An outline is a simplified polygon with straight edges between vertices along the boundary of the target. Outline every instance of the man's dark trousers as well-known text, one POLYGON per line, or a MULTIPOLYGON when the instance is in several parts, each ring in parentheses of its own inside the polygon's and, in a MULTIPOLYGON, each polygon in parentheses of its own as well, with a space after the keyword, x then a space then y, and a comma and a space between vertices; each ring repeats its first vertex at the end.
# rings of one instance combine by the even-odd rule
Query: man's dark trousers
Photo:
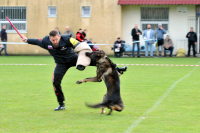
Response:
MULTIPOLYGON (((7 55, 7 51, 6 46, 7 48, 6 44, 3 44, 3 47, 5 47, 0 50, 0 55, 3 50, 5 51, 5 55, 7 55)), ((2 42, 7 42, 7 40, 2 40, 2 42)))
POLYGON ((165 50, 171 50, 170 51, 170 56, 172 56, 173 51, 174 47, 172 46, 167 49, 164 47, 164 51, 164 55, 166 55, 166 51, 165 50))
MULTIPOLYGON (((76 66, 77 61, 78 57, 78 56, 76 53, 75 56, 72 58, 71 59, 69 62, 70 63, 59 64, 57 63, 55 67, 52 80, 53 84, 53 86, 55 93, 57 97, 58 102, 61 103, 64 101, 65 101, 64 95, 62 91, 61 84, 61 82, 65 74, 70 67, 76 66)), ((90 66, 95 66, 95 63, 91 61, 90 66)))
POLYGON ((114 52, 115 56, 116 57, 121 57, 123 52, 125 51, 123 47, 121 47, 120 50, 120 52, 114 52), (119 56, 118 55, 119 53, 119 56))
POLYGON ((196 56, 195 48, 195 44, 194 43, 196 42, 188 42, 188 56, 190 56, 190 50, 192 45, 193 51, 193 56, 196 56))
MULTIPOLYGON (((137 45, 137 50, 138 48, 137 53, 138 58, 140 55, 140 42, 136 42, 138 43, 133 43, 133 47, 132 52, 132 56, 135 57, 135 50, 134 52, 135 48, 135 45, 137 45)), ((140 41, 138 40, 133 39, 133 42, 136 41, 140 41)))

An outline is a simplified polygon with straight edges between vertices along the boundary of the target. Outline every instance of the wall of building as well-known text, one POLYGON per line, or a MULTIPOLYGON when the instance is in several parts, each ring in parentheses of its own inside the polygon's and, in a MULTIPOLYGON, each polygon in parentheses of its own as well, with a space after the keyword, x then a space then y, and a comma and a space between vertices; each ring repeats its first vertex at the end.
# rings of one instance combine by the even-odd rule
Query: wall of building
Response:
MULTIPOLYGON (((173 40, 174 46, 175 48, 173 54, 177 54, 176 53, 179 48, 183 48, 187 51, 188 50, 187 45, 187 38, 185 37, 187 33, 190 29, 190 26, 193 26, 195 30, 196 27, 195 22, 195 20, 191 22, 191 21, 187 19, 192 16, 195 17, 196 15, 196 6, 194 5, 180 5, 186 7, 187 7, 187 13, 183 14, 177 13, 177 5, 164 5, 160 6, 156 5, 157 6, 149 5, 123 5, 122 8, 122 12, 123 26, 122 24, 123 39, 127 41, 127 42, 131 42, 132 40, 131 31, 134 27, 135 24, 138 24, 139 29, 141 29, 141 13, 140 8, 143 7, 169 7, 169 30, 165 36, 163 37, 166 37, 166 35, 170 35, 172 40, 173 40)), ((140 36, 140 40, 143 41, 142 36, 140 36)), ((143 45, 146 43, 142 42, 141 45, 143 45)))
MULTIPOLYGON (((21 34, 29 38, 42 38, 47 35, 50 31, 56 27, 60 27, 59 28, 62 35, 65 31, 65 27, 68 25, 75 35, 79 28, 86 29, 88 30, 87 37, 85 38, 93 38, 93 42, 100 43, 109 44, 113 44, 117 37, 122 36, 121 28, 122 24, 121 11, 121 6, 117 4, 118 0, 114 0, 110 1, 106 0, 2 0, 0 3, 1 6, 27 6, 27 33, 21 34), (82 10, 82 6, 91 6, 91 17, 87 18, 82 18, 81 16, 82 10), (57 18, 48 18, 48 6, 57 6, 57 18)), ((29 45, 11 45, 7 45, 9 54, 49 54, 46 50, 41 49, 40 47, 29 45)), ((22 42, 19 36, 15 33, 8 33, 8 42, 22 42)), ((111 51, 111 46, 99 46, 99 48, 103 50, 108 54, 113 54, 113 51, 111 51)))

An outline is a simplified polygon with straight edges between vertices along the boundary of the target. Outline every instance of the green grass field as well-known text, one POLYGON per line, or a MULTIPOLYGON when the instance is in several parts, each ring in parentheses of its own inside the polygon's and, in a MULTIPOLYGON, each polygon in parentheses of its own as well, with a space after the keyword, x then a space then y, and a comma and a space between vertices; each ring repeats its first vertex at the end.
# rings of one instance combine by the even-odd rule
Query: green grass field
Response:
MULTIPOLYGON (((96 103, 101 102, 106 91, 106 87, 104 82, 98 83, 86 83, 78 85, 75 81, 85 78, 95 76, 96 67, 88 67, 83 71, 77 71, 74 66, 68 70, 62 82, 63 91, 66 98, 66 110, 56 112, 54 110, 58 105, 51 81, 53 72, 55 65, 53 58, 49 56, 0 56, 0 64, 48 64, 43 66, 13 65, 0 65, 0 132, 38 132, 85 133, 113 133, 134 132, 157 133, 162 133, 166 132, 173 133, 196 133, 200 132, 200 91, 199 87, 200 73, 200 66, 192 67, 194 66, 128 66, 128 70, 120 77, 121 81, 121 95, 125 105, 125 109, 121 112, 114 112, 109 116, 100 113, 100 109, 93 109, 85 106, 85 102, 92 103, 96 103)), ((200 65, 200 58, 110 58, 115 64, 165 64, 200 65)), ((106 109, 107 113, 110 111, 106 109)))

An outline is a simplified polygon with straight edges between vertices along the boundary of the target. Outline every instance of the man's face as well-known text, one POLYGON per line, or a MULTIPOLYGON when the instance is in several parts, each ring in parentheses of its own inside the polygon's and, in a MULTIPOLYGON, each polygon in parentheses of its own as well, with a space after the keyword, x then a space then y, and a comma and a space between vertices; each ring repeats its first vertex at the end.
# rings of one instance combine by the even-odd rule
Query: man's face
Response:
POLYGON ((169 36, 167 36, 166 39, 169 40, 169 36))
POLYGON ((51 42, 56 49, 59 45, 59 43, 61 36, 60 35, 55 35, 57 36, 51 36, 49 37, 51 42))
POLYGON ((6 25, 4 25, 3 24, 2 29, 6 29, 6 25))
POLYGON ((135 29, 139 28, 138 27, 138 25, 135 25, 135 29))
POLYGON ((118 42, 122 41, 120 40, 122 39, 117 39, 118 42))
POLYGON ((79 30, 79 33, 82 33, 82 30, 79 30))
POLYGON ((193 28, 190 28, 190 31, 193 32, 193 28))
POLYGON ((69 31, 71 29, 68 27, 66 27, 66 31, 69 31))
POLYGON ((147 28, 150 29, 151 29, 151 25, 147 25, 147 28))

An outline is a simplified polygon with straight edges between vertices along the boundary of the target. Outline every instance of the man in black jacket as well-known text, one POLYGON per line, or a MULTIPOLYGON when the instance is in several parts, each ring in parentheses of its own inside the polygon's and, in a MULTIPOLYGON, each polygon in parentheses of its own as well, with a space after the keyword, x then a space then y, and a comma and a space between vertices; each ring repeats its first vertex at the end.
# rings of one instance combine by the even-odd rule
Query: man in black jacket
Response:
POLYGON ((124 45, 125 41, 121 40, 120 36, 119 38, 118 36, 117 41, 114 42, 114 53, 115 57, 120 57, 122 56, 122 54, 125 50, 125 43, 124 45), (119 53, 119 56, 118 55, 119 53))
MULTIPOLYGON (((65 109, 65 105, 63 101, 65 100, 64 95, 62 91, 61 84, 63 77, 69 68, 76 65, 78 57, 77 53, 74 52, 73 48, 74 48, 80 44, 76 39, 72 38, 68 35, 59 35, 58 31, 56 30, 52 30, 49 34, 49 36, 46 36, 42 39, 27 39, 25 36, 22 40, 25 42, 27 42, 30 44, 37 45, 47 50, 54 58, 56 65, 54 72, 52 81, 53 83, 53 87, 55 91, 59 105, 55 110, 56 111, 63 110, 65 109)), ((118 72, 121 72, 126 71, 127 67, 122 67, 124 68, 117 68, 118 72)), ((96 65, 92 62, 91 62, 90 66, 94 66, 96 65)))
POLYGON ((139 41, 139 35, 142 35, 142 32, 138 29, 138 25, 136 23, 135 26, 132 30, 131 34, 132 36, 133 42, 132 56, 135 57, 135 51, 134 53, 135 48, 135 44, 137 44, 137 49, 138 47, 137 53, 137 57, 140 57, 140 42, 133 43, 136 42, 134 41, 139 41))
POLYGON ((191 31, 187 33, 186 38, 188 38, 188 53, 187 57, 190 57, 190 49, 192 45, 193 51, 193 56, 196 57, 198 57, 196 55, 195 48, 195 44, 197 44, 197 36, 195 32, 193 31, 193 27, 191 27, 190 30, 191 31))
MULTIPOLYGON (((6 25, 4 25, 2 26, 1 35, 1 41, 3 42, 7 42, 7 38, 6 25)), ((7 53, 6 44, 3 44, 3 46, 0 51, 0 56, 1 54, 1 53, 4 49, 6 57, 8 54, 7 53)))

